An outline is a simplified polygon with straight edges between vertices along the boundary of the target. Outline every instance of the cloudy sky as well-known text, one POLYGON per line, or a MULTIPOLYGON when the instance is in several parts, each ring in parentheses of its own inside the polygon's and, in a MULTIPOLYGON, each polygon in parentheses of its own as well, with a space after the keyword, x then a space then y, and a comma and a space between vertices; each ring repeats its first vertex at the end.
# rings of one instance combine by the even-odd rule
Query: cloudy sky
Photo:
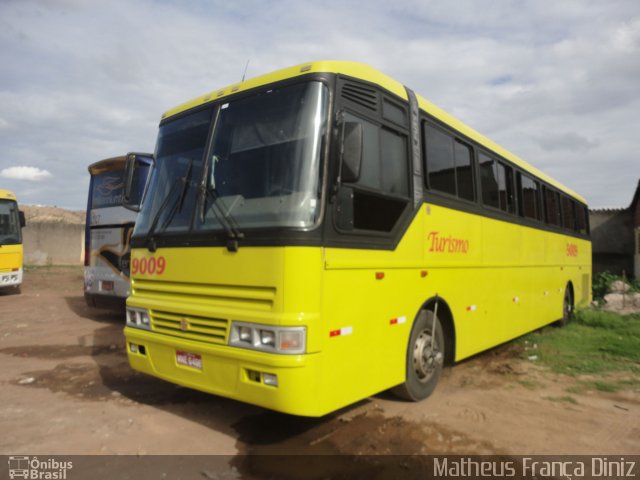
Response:
POLYGON ((361 1, 245 0, 0 0, 0 187, 15 190, 22 202, 85 209, 88 183, 87 166, 94 161, 132 151, 153 151, 159 116, 171 106, 240 80, 248 59, 248 77, 312 60, 339 59, 363 61, 385 72, 586 197, 592 207, 627 207, 640 177, 640 0, 371 0, 361 1))

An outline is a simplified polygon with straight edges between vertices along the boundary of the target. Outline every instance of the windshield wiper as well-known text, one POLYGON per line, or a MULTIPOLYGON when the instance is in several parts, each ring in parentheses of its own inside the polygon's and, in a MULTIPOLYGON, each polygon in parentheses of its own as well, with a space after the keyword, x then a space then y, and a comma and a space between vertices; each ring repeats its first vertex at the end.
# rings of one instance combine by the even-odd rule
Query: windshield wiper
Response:
POLYGON ((203 166, 203 172, 200 183, 197 207, 199 210, 199 218, 201 223, 205 223, 205 217, 207 212, 206 205, 206 201, 209 195, 212 200, 211 208, 216 218, 224 229, 227 235, 227 249, 234 252, 238 250, 238 240, 244 238, 244 234, 239 231, 238 225, 220 198, 216 188, 215 179, 215 167, 220 158, 212 152, 214 151, 217 138, 222 107, 218 105, 213 123, 211 139, 208 150, 210 154, 206 156, 203 166), (212 187, 208 186, 209 174, 209 169, 212 169, 212 187))
POLYGON ((172 207, 161 227, 161 231, 167 227, 177 212, 181 210, 183 205, 186 192, 193 165, 193 159, 190 159, 184 176, 176 178, 170 190, 164 199, 155 215, 145 238, 145 242, 149 251, 153 252, 157 251, 157 247, 154 236, 160 218, 169 201, 172 197, 178 186, 182 185, 181 193, 177 200, 172 207))
POLYGON ((239 231, 239 226, 236 221, 227 210, 215 188, 210 188, 205 185, 201 185, 200 214, 200 222, 204 223, 207 209, 205 205, 207 197, 211 197, 212 202, 210 207, 219 223, 223 226, 228 238, 227 245, 227 249, 234 252, 238 250, 238 240, 244 238, 244 234, 239 231))

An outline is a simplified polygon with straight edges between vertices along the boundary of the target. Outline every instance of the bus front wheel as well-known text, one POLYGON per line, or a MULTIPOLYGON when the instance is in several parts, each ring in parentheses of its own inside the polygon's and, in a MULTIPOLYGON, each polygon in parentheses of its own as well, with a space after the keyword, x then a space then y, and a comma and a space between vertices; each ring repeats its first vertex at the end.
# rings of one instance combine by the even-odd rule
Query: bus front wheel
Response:
POLYGON ((409 341, 406 358, 406 381, 391 390, 398 397, 411 401, 418 401, 427 397, 434 391, 442 371, 445 357, 445 347, 443 331, 438 318, 434 316, 434 312, 430 310, 422 310, 414 322, 409 341))

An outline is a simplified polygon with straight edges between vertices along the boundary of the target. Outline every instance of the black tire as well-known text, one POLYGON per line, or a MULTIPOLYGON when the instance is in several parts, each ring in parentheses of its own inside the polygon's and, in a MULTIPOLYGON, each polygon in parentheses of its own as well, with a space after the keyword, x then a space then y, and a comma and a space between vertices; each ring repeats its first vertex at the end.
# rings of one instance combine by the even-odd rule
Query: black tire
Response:
POLYGON ((394 387, 391 391, 397 396, 403 399, 416 402, 427 398, 434 390, 440 377, 443 367, 445 355, 445 345, 443 332, 439 320, 435 317, 435 342, 433 342, 431 333, 434 323, 434 313, 430 310, 422 310, 414 322, 408 344, 406 358, 406 379, 404 383, 394 387))
POLYGON ((571 320, 573 316, 574 307, 573 302, 573 297, 571 288, 569 284, 565 288, 565 292, 563 300, 563 305, 562 318, 556 322, 556 326, 562 327, 566 326, 571 320))

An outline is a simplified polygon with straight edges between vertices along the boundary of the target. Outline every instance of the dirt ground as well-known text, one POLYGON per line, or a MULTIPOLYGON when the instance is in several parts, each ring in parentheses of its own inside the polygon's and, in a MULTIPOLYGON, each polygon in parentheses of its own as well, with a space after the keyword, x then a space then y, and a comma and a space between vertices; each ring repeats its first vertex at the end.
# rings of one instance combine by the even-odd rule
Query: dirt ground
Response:
MULTIPOLYGON (((274 413, 260 408, 182 388, 134 372, 128 368, 124 346, 122 313, 87 308, 82 295, 82 269, 74 267, 56 267, 27 270, 21 294, 0 293, 0 433, 0 454, 81 455, 123 454, 133 455, 208 454, 229 455, 229 475, 241 476, 248 460, 234 461, 232 457, 240 453, 261 454, 336 454, 497 454, 501 455, 568 454, 631 455, 640 453, 640 394, 630 391, 613 393, 591 392, 575 395, 576 403, 561 400, 576 379, 555 375, 529 361, 518 358, 518 346, 502 346, 447 369, 434 395, 420 403, 406 403, 385 392, 322 419, 306 419, 274 413)), ((270 468, 268 457, 262 457, 263 467, 270 468)))

